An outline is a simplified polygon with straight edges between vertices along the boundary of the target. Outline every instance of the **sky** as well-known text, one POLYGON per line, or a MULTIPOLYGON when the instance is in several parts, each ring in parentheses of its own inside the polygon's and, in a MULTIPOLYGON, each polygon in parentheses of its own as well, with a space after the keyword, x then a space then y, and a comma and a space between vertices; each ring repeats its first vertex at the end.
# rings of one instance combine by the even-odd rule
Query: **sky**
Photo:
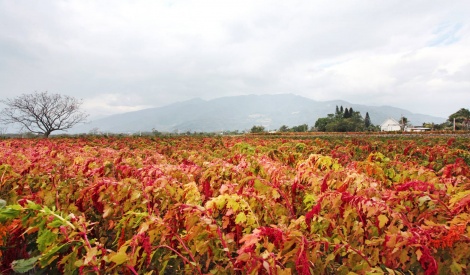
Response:
POLYGON ((225 96, 291 93, 321 101, 341 99, 352 103, 378 106, 385 105, 403 108, 416 113, 447 117, 461 108, 470 108, 470 0, 312 0, 308 1, 246 0, 227 1, 221 0, 141 0, 131 1, 115 0, 51 1, 0 0, 0 100, 30 93, 45 91, 73 96, 83 100, 82 108, 92 117, 96 117, 160 106, 194 98, 211 99, 225 96))

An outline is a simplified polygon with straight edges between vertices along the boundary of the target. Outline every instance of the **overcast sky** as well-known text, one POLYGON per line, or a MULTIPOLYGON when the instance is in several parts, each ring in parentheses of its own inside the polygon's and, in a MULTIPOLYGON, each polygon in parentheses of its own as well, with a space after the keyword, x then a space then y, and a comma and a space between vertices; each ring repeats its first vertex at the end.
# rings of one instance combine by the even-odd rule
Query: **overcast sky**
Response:
POLYGON ((67 94, 83 99, 83 108, 93 116, 105 115, 151 107, 156 107, 197 97, 208 99, 231 95, 292 93, 316 100, 329 100, 340 99, 359 104, 376 105, 388 105, 404 108, 414 112, 446 117, 461 108, 470 108, 470 0, 389 0, 367 0, 259 1, 247 0, 225 1, 221 0, 153 1, 40 1, 0 0, 0 99, 38 91, 67 94))

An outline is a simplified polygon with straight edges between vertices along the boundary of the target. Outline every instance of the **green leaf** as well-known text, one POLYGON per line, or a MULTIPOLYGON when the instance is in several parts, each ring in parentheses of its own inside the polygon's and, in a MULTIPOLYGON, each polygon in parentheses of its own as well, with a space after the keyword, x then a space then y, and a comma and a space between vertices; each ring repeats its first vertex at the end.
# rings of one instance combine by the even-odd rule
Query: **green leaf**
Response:
POLYGON ((77 250, 74 250, 73 252, 67 255, 66 255, 61 259, 60 264, 63 265, 64 269, 64 274, 71 274, 76 270, 76 266, 74 264, 77 260, 77 250))
POLYGON ((0 208, 0 222, 5 222, 5 221, 17 218, 21 213, 21 206, 19 205, 12 205, 2 208, 0 208))
MULTIPOLYGON (((41 210, 41 206, 32 201, 28 200, 27 203, 27 208, 34 210, 41 210)), ((46 208, 47 208, 47 206, 43 207, 46 208)))
POLYGON ((161 268, 159 272, 159 275, 164 275, 166 270, 166 268, 168 264, 169 260, 165 260, 165 262, 164 260, 162 264, 161 262, 161 268))
POLYGON ((40 261, 41 266, 46 266, 50 264, 57 258, 60 251, 65 248, 66 250, 71 244, 72 243, 67 243, 62 245, 53 247, 41 256, 40 261))
POLYGON ((25 273, 33 269, 37 261, 40 257, 41 256, 36 256, 38 257, 33 257, 28 259, 24 259, 16 260, 11 263, 11 267, 14 272, 21 273, 25 273))
POLYGON ((52 222, 48 223, 48 226, 53 228, 57 228, 63 225, 65 225, 64 221, 59 219, 54 219, 52 222))
POLYGON ((43 252, 45 249, 57 239, 57 235, 49 230, 45 229, 40 232, 36 242, 37 242, 39 251, 43 252))
POLYGON ((308 193, 304 195, 303 203, 306 205, 306 209, 308 209, 312 207, 312 206, 316 204, 316 195, 311 193, 308 193))

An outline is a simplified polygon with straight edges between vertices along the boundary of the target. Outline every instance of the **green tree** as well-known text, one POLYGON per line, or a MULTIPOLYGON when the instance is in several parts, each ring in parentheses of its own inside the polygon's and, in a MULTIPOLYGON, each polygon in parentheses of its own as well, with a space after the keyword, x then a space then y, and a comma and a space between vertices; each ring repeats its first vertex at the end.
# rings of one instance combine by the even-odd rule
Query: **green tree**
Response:
POLYGON ((318 119, 315 123, 315 128, 317 131, 340 132, 355 132, 364 131, 365 127, 365 122, 363 118, 359 112, 355 112, 352 108, 345 108, 343 116, 335 116, 334 114, 330 114, 326 117, 318 119))
POLYGON ((315 126, 314 126, 317 131, 325 132, 326 130, 326 126, 333 121, 331 117, 323 117, 325 118, 320 118, 315 122, 315 126))
POLYGON ((346 108, 343 115, 343 118, 349 118, 350 117, 350 113, 348 109, 349 108, 346 108))
POLYGON ((307 124, 304 124, 300 125, 292 127, 291 131, 292 130, 294 132, 307 132, 308 130, 308 126, 307 124))
POLYGON ((462 108, 461 109, 454 113, 450 115, 448 121, 453 124, 455 118, 455 124, 456 130, 470 129, 470 112, 468 109, 462 108))
POLYGON ((371 126, 371 120, 368 112, 366 112, 366 115, 364 121, 365 127, 368 128, 371 126))
POLYGON ((423 122, 422 127, 427 128, 431 128, 429 129, 434 130, 435 126, 434 123, 429 123, 423 122))
POLYGON ((279 132, 286 132, 290 131, 290 128, 288 126, 284 125, 283 125, 279 128, 279 132))
POLYGON ((404 131, 406 127, 410 125, 409 122, 408 118, 407 118, 403 116, 400 119, 399 123, 400 123, 401 130, 404 131))
POLYGON ((265 132, 265 127, 260 125, 256 126, 256 125, 251 128, 251 133, 260 133, 265 132))

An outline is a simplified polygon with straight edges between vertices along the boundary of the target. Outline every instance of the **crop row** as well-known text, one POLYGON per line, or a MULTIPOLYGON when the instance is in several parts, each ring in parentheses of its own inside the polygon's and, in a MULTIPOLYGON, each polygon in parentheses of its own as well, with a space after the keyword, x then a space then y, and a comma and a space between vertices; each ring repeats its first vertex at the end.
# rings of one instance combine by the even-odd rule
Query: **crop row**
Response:
POLYGON ((470 141, 463 137, 354 137, 276 138, 240 136, 241 137, 97 138, 11 139, 0 141, 0 197, 5 203, 0 206, 0 261, 2 273, 22 272, 80 274, 94 273, 109 274, 259 274, 394 274, 461 274, 470 271, 470 141))

